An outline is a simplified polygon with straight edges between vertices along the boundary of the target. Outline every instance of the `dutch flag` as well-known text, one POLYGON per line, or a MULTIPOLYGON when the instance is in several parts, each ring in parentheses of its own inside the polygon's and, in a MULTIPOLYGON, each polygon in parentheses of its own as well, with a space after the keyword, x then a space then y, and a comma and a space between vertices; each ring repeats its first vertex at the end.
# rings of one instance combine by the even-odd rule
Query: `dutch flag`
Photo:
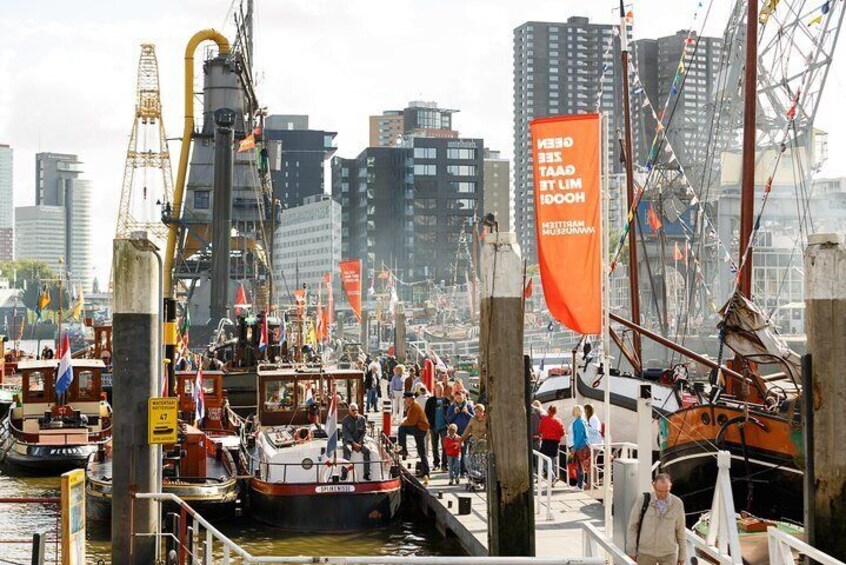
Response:
POLYGON ((58 369, 58 377, 56 381, 55 388, 57 396, 64 394, 68 390, 73 380, 73 373, 71 365, 71 355, 69 337, 65 331, 61 342, 60 355, 60 361, 58 369))
POLYGON ((258 346, 260 352, 264 352, 268 345, 268 326, 267 315, 265 315, 263 319, 260 335, 259 348, 258 346))
POLYGON ((328 411, 325 425, 325 429, 328 437, 326 452, 327 457, 334 457, 337 447, 337 428, 338 424, 337 419, 337 399, 333 386, 331 403, 328 411))
POLYGON ((201 369, 198 369, 193 388, 193 398, 195 406, 195 420, 199 422, 205 417, 204 394, 202 384, 203 378, 201 369))

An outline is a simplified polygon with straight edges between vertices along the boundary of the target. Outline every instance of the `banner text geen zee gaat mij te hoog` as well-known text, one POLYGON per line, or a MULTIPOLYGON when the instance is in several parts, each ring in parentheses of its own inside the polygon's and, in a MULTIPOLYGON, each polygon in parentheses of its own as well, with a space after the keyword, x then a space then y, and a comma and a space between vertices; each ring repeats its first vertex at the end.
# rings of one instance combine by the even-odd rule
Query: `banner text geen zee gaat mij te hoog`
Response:
POLYGON ((600 116, 596 113, 536 119, 531 122, 531 134, 533 146, 535 211, 538 257, 545 299, 553 317, 570 329, 583 334, 598 334, 601 330, 601 250, 600 229, 600 116))

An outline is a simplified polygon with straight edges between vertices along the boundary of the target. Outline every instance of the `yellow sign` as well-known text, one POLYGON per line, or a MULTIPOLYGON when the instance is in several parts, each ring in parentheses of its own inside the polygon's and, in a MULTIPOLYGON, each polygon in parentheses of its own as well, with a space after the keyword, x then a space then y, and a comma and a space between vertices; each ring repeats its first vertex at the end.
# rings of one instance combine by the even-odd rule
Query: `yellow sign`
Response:
POLYGON ((177 439, 177 415, 178 413, 177 398, 150 398, 148 402, 148 444, 169 444, 176 443, 177 439))
POLYGON ((82 468, 64 473, 61 477, 61 528, 62 550, 62 565, 84 565, 86 561, 85 541, 86 537, 85 490, 85 472, 82 468))

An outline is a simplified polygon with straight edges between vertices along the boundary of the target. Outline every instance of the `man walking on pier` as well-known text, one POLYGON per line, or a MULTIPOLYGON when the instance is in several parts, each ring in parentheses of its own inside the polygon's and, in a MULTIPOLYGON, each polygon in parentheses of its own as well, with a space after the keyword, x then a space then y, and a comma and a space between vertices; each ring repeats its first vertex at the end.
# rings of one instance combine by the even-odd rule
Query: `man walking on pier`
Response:
POLYGON ((682 499, 670 493, 672 485, 669 474, 659 473, 652 482, 653 493, 643 493, 637 498, 629 517, 626 546, 630 555, 640 565, 681 565, 686 563, 685 512, 682 499))
POLYGON ((404 387, 404 372, 405 368, 403 365, 399 365, 393 368, 393 376, 389 385, 392 404, 392 415, 396 422, 402 414, 404 387))
POLYGON ((425 486, 428 485, 430 472, 426 450, 426 434, 429 429, 429 424, 423 409, 415 400, 414 392, 408 392, 404 394, 404 400, 406 411, 406 417, 398 429, 398 441, 400 448, 400 456, 408 456, 407 445, 407 437, 410 433, 415 439, 417 452, 420 459, 421 473, 421 478, 425 486))

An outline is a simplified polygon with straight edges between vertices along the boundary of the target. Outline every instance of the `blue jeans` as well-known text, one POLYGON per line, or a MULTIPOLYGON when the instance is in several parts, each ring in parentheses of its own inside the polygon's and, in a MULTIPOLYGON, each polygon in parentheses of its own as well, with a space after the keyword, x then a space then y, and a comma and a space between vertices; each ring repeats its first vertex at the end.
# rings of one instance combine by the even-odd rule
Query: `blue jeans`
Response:
POLYGON ((447 456, 449 475, 450 480, 454 479, 458 479, 460 476, 460 464, 461 460, 460 457, 447 456))
POLYGON ((369 412, 372 406, 373 411, 378 411, 378 388, 375 386, 367 391, 366 401, 365 412, 369 412))
POLYGON ((422 475, 429 475, 430 471, 427 457, 426 442, 426 430, 421 430, 415 426, 404 426, 400 425, 398 429, 398 442, 403 451, 407 451, 407 436, 412 435, 415 439, 418 457, 420 458, 420 462, 422 475))

